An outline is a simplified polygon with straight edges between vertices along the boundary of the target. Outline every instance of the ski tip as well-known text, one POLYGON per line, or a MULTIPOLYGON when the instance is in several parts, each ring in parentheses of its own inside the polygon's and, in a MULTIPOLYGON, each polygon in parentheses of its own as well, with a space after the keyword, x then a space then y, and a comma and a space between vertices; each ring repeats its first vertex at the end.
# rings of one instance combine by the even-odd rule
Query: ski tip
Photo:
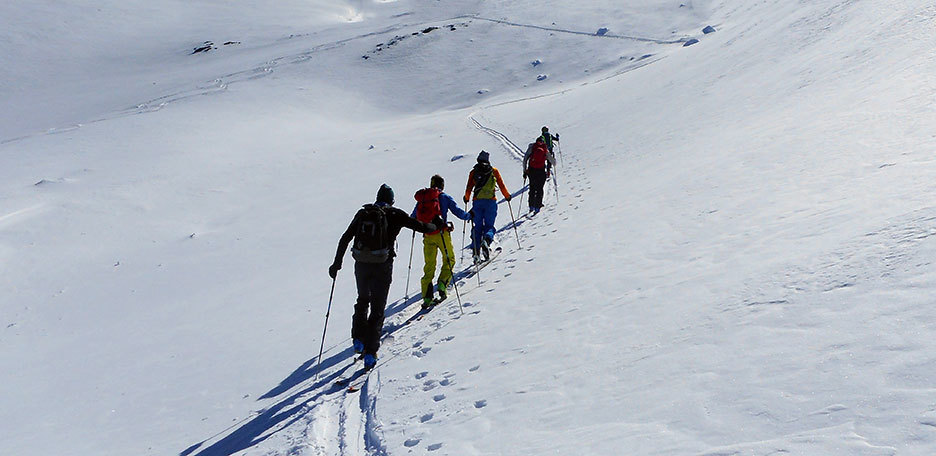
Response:
POLYGON ((347 392, 350 393, 356 392, 360 389, 354 386, 351 386, 347 388, 347 392))

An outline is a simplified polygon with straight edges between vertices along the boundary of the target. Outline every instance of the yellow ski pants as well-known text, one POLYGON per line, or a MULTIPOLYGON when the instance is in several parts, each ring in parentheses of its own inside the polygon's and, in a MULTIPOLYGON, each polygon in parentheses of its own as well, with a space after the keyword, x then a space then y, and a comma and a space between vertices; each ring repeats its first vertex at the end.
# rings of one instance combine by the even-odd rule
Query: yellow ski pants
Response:
POLYGON ((429 235, 424 235, 423 239, 424 265, 424 274, 421 280, 421 288, 424 297, 428 295, 427 291, 431 287, 436 268, 437 251, 441 253, 443 258, 441 270, 439 277, 438 284, 443 288, 447 287, 452 279, 455 257, 450 232, 444 230, 440 233, 429 235))

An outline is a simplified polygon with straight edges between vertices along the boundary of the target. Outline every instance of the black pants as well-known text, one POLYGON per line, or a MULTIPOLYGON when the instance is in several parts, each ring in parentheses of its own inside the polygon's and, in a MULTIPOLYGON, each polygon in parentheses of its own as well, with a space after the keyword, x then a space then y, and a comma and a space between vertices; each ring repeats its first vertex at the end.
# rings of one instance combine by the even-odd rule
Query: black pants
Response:
POLYGON ((544 187, 547 180, 547 173, 545 168, 540 169, 534 168, 529 168, 527 174, 530 181, 529 192, 529 206, 530 210, 538 209, 543 207, 544 187))
POLYGON ((393 260, 391 259, 386 262, 377 264, 369 263, 355 262, 355 275, 357 286, 358 296, 354 309, 352 325, 352 338, 362 341, 365 347, 364 352, 376 355, 379 348, 387 298, 392 279, 392 270, 393 260))

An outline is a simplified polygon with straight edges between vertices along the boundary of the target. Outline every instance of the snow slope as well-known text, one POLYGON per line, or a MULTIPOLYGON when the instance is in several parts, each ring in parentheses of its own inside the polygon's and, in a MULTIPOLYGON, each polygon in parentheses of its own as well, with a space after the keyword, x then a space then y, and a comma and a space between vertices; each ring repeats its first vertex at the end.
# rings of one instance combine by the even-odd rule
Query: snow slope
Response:
MULTIPOLYGON (((109 2, 96 12, 77 2, 3 4, 0 55, 12 63, 2 70, 0 122, 0 383, 0 454, 672 454, 930 454, 934 453, 933 239, 936 217, 931 199, 934 55, 927 44, 936 10, 925 2, 636 1, 448 2, 442 1, 259 2, 109 2), (519 244, 509 222, 520 201, 500 205, 502 255, 479 275, 460 281, 464 315, 452 299, 419 320, 404 324, 417 310, 404 296, 409 234, 401 234, 381 361, 359 392, 349 393, 332 382, 353 370, 347 335, 354 292, 350 258, 337 280, 321 375, 314 369, 331 282, 325 273, 338 238, 355 211, 385 181, 396 189, 397 205, 410 210, 413 192, 439 172, 457 196, 476 152, 486 148, 514 192, 522 188, 517 154, 545 123, 563 136, 558 191, 547 194, 547 211, 516 223, 519 244), (221 45, 208 53, 189 55, 205 39, 221 45)), ((422 268, 417 254, 410 289, 422 268)))

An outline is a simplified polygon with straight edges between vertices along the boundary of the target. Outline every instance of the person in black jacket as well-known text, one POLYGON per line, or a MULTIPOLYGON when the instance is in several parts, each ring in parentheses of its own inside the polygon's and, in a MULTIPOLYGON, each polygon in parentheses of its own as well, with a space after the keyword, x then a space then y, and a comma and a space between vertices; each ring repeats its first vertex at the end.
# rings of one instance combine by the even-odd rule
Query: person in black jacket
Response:
POLYGON ((542 133, 540 137, 543 138, 544 142, 545 142, 549 152, 552 153, 554 148, 554 143, 559 141, 559 134, 553 135, 551 134, 547 126, 543 126, 541 130, 542 133))
POLYGON ((441 224, 420 222, 400 209, 393 207, 394 197, 392 189, 384 183, 378 191, 375 204, 366 204, 357 213, 340 240, 334 262, 329 268, 329 276, 334 279, 341 268, 344 254, 353 239, 352 255, 355 260, 355 275, 358 294, 352 322, 352 337, 355 352, 364 354, 364 366, 369 369, 376 365, 386 303, 392 276, 393 259, 396 255, 393 249, 394 241, 403 227, 423 233, 435 232, 441 224))

